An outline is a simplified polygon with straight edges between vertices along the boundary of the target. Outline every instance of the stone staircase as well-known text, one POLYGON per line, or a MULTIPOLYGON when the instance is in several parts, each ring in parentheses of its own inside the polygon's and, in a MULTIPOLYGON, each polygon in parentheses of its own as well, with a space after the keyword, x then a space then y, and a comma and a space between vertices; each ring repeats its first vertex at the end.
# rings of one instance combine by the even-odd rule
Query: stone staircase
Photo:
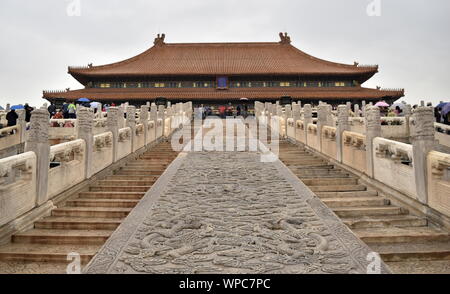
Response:
POLYGON ((376 252, 380 253, 381 257, 395 273, 450 273, 450 233, 445 230, 429 223, 425 217, 411 214, 407 208, 392 205, 390 201, 377 191, 369 188, 365 185, 355 176, 337 167, 303 148, 287 142, 280 142, 280 160, 284 162, 301 181, 305 184, 329 207, 336 213, 350 229, 376 252))
POLYGON ((159 144, 135 161, 130 162, 124 167, 114 172, 114 174, 96 182, 85 191, 73 196, 61 206, 53 210, 51 216, 43 218, 34 224, 34 229, 21 233, 15 234, 12 238, 11 243, 0 247, 0 273, 65 273, 68 264, 67 255, 73 251, 80 254, 82 264, 87 264, 116 229, 177 156, 177 152, 173 152, 169 142, 159 144))

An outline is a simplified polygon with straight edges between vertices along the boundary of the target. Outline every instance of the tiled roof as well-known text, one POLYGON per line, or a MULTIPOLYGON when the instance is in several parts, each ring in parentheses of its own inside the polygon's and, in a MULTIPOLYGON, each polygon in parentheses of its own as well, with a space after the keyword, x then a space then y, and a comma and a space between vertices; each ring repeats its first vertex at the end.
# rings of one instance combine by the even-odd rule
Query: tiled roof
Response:
POLYGON ((242 98, 247 98, 252 100, 263 99, 278 99, 283 96, 290 96, 294 99, 377 99, 385 97, 399 98, 404 96, 404 90, 383 90, 358 87, 340 87, 338 88, 232 88, 228 90, 218 90, 214 88, 157 88, 115 89, 102 89, 92 88, 63 92, 44 92, 44 98, 64 98, 70 100, 75 100, 81 98, 86 97, 92 100, 129 100, 140 99, 153 100, 159 97, 164 97, 168 99, 185 100, 209 100, 213 99, 234 100, 242 98))
POLYGON ((81 76, 142 76, 193 75, 318 75, 338 74, 343 75, 368 75, 367 79, 377 72, 378 66, 364 66, 340 64, 319 59, 307 54, 296 48, 283 38, 281 42, 263 43, 192 43, 178 44, 164 43, 164 37, 155 40, 155 45, 140 55, 124 61, 102 66, 90 66, 83 68, 70 67, 69 72, 80 80, 81 76))

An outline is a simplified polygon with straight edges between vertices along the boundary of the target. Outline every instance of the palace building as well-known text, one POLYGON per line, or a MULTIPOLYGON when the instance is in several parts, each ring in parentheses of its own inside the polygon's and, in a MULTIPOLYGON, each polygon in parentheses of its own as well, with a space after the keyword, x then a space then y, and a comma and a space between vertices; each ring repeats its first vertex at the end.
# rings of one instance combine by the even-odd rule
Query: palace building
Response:
POLYGON ((154 46, 141 54, 126 60, 102 66, 69 67, 69 73, 84 86, 84 90, 44 91, 43 98, 56 103, 76 100, 80 98, 88 98, 93 101, 119 104, 127 101, 139 105, 159 99, 167 100, 173 103, 191 101, 195 104, 213 105, 251 101, 272 102, 287 98, 304 103, 317 104, 322 101, 335 105, 347 102, 360 103, 364 100, 368 102, 386 101, 390 103, 404 96, 404 89, 367 88, 360 86, 378 72, 378 66, 363 66, 356 62, 352 65, 336 63, 320 59, 307 54, 293 46, 287 33, 280 33, 280 42, 226 43, 166 43, 164 34, 158 35, 154 42, 154 46))

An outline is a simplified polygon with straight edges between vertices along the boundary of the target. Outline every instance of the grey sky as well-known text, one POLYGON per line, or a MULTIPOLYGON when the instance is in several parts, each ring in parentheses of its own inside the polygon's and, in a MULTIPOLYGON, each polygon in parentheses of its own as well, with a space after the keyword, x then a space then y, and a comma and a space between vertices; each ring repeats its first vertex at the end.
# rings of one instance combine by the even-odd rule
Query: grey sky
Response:
POLYGON ((81 16, 68 16, 66 7, 76 0, 0 0, 0 105, 4 106, 8 102, 15 104, 29 102, 33 105, 41 105, 45 102, 41 98, 43 89, 75 89, 83 87, 67 73, 67 65, 86 65, 91 62, 98 65, 119 61, 137 55, 152 46, 155 35, 161 32, 166 33, 166 42, 237 42, 278 41, 278 32, 287 30, 293 41, 293 45, 314 56, 336 62, 351 63, 358 61, 362 64, 380 64, 380 72, 363 86, 371 87, 406 88, 406 101, 414 104, 421 100, 436 102, 450 99, 450 81, 449 77, 450 61, 450 0, 381 0, 381 16, 367 16, 366 7, 375 0, 229 0, 225 1, 205 0, 161 0, 155 1, 133 0, 81 0, 81 16))

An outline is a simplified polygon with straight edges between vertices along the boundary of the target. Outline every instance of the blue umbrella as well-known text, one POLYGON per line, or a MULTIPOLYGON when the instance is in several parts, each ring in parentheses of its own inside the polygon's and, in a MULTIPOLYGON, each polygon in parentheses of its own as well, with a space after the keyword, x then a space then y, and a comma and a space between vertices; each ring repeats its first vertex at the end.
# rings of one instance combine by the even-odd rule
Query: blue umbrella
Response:
POLYGON ((1 106, 0 105, 0 110, 4 110, 5 109, 1 106))
POLYGON ((442 115, 445 115, 443 116, 447 115, 450 111, 450 103, 448 103, 442 107, 442 112, 441 110, 442 115))
POLYGON ((440 108, 446 106, 444 105, 448 104, 448 102, 443 102, 439 104, 436 106, 436 108, 440 108))
POLYGON ((24 109, 24 106, 22 105, 15 105, 11 107, 11 110, 19 110, 24 109))
POLYGON ((91 101, 87 98, 81 98, 76 101, 80 102, 89 102, 91 101))

